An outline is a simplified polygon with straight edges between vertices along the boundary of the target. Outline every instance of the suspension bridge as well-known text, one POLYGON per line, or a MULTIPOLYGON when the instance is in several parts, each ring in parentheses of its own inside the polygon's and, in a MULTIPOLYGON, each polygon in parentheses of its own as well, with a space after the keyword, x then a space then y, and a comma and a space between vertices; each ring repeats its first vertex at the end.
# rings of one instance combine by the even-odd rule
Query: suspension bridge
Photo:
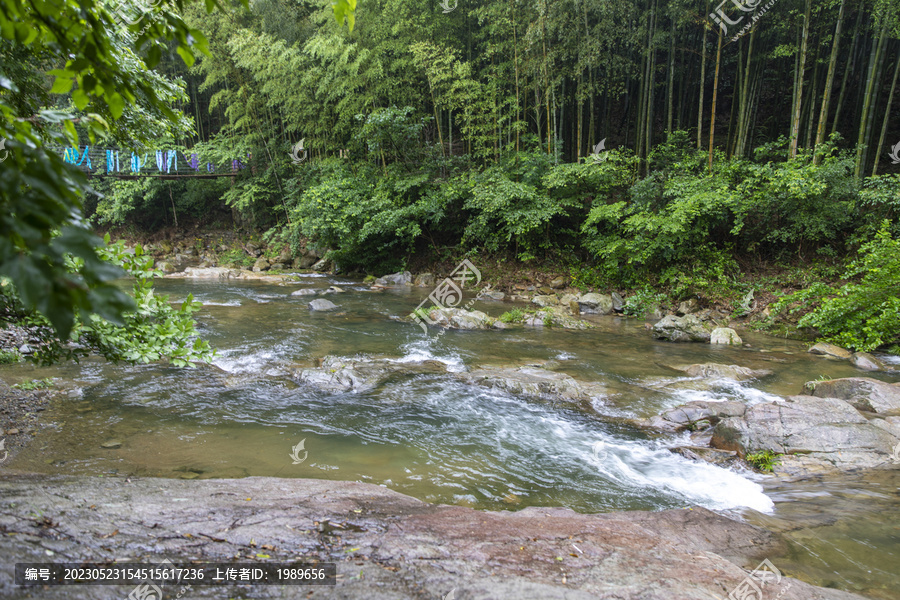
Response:
MULTIPOLYGON (((120 179, 156 178, 163 179, 234 177, 236 173, 249 166, 237 158, 218 164, 202 160, 198 153, 184 152, 176 149, 147 151, 142 153, 114 148, 80 146, 74 147, 59 148, 65 162, 75 165, 90 177, 112 177, 120 179)), ((250 155, 244 158, 249 162, 250 155)))

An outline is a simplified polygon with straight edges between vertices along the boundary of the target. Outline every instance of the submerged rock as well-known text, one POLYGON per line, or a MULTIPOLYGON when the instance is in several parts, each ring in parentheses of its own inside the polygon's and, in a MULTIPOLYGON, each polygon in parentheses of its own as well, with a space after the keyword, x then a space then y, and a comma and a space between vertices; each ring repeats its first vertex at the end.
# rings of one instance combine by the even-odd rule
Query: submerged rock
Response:
POLYGON ((730 468, 742 464, 737 452, 698 446, 679 446, 670 448, 670 451, 680 455, 691 460, 707 462, 723 468, 730 468))
POLYGON ((320 389, 337 392, 346 391, 360 392, 373 389, 381 385, 393 376, 414 375, 424 373, 446 373, 446 365, 435 361, 425 361, 418 363, 400 363, 385 359, 351 359, 332 356, 326 356, 318 362, 318 366, 300 369, 294 372, 293 377, 298 381, 312 385, 320 389))
POLYGON ((900 386, 890 384, 871 378, 855 377, 821 381, 815 381, 807 382, 804 387, 804 392, 816 397, 827 398, 837 398, 845 401, 860 410, 879 413, 894 412, 900 413, 900 386))
POLYGON ((528 366, 508 368, 485 366, 459 376, 466 382, 490 388, 501 389, 511 393, 554 400, 591 402, 601 400, 609 395, 604 385, 594 382, 581 382, 564 373, 556 372, 535 366, 528 366))
POLYGON ((291 296, 299 296, 316 295, 318 290, 306 288, 304 289, 295 290, 295 291, 291 293, 291 296))
POLYGON ((651 330, 654 338, 675 342, 709 342, 710 338, 710 334, 700 319, 693 315, 688 315, 681 317, 670 315, 665 317, 652 326, 651 330))

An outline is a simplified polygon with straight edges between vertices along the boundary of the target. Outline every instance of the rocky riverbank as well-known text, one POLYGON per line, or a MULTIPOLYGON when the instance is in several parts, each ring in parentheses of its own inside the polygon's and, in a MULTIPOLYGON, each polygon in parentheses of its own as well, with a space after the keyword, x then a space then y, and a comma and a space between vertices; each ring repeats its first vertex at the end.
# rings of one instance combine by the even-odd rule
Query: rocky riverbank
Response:
MULTIPOLYGON (((260 478, 193 481, 75 477, 51 478, 9 474, 0 477, 0 526, 5 542, 0 545, 0 597, 9 598, 122 599, 133 586, 82 586, 18 588, 12 582, 15 562, 162 561, 256 562, 325 561, 337 563, 337 587, 245 587, 193 586, 189 597, 318 598, 393 600, 519 598, 582 600, 605 598, 656 600, 721 599, 747 581, 748 573, 767 558, 776 569, 785 547, 779 536, 700 508, 662 511, 584 515, 562 508, 529 508, 516 512, 482 512, 467 508, 428 504, 379 486, 354 482, 260 478)), ((790 600, 852 600, 862 596, 770 575, 764 586, 768 597, 790 600)))

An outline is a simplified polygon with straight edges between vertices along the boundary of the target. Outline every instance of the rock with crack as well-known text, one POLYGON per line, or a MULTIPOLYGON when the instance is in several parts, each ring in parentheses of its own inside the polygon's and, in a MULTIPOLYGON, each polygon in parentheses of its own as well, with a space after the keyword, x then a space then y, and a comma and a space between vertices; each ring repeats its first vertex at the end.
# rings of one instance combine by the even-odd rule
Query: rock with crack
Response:
POLYGON ((853 377, 822 381, 812 381, 805 383, 804 392, 812 396, 823 398, 836 398, 846 401, 859 410, 878 413, 886 413, 900 415, 900 387, 876 379, 861 377, 853 377))
MULTIPOLYGON (((15 562, 46 562, 48 548, 69 562, 108 561, 112 553, 152 565, 166 558, 176 563, 251 561, 262 551, 281 564, 298 560, 336 562, 339 575, 335 586, 313 587, 315 597, 375 600, 417 600, 440 597, 456 588, 455 598, 570 600, 677 600, 722 598, 747 580, 747 572, 767 557, 777 565, 788 547, 777 535, 702 508, 581 514, 568 509, 530 507, 520 511, 480 511, 465 507, 430 504, 374 484, 302 478, 178 479, 65 476, 50 479, 10 475, 0 479, 4 510, 0 520, 5 531, 16 532, 15 543, 0 544, 0 596, 13 599, 32 595, 13 583, 15 562), (37 527, 33 514, 49 515, 59 526, 37 527)), ((134 586, 99 585, 35 587, 33 596, 49 600, 121 600, 134 586)), ((862 600, 861 596, 784 577, 779 584, 779 600, 862 600)), ((253 586, 253 598, 283 598, 287 594, 282 586, 253 586)), ((190 597, 224 597, 215 586, 196 586, 190 597)))
POLYGON ((738 401, 725 401, 721 402, 709 401, 693 401, 668 410, 661 414, 635 423, 640 427, 670 432, 705 429, 715 425, 724 418, 735 417, 742 417, 747 409, 746 405, 738 401))
POLYGON ((799 460, 784 456, 781 466, 776 466, 776 473, 801 476, 823 468, 846 470, 875 467, 889 463, 892 450, 900 439, 884 429, 871 424, 859 411, 845 401, 835 398, 823 398, 808 396, 793 396, 780 403, 761 403, 748 407, 743 417, 723 418, 714 429, 711 447, 727 450, 733 450, 743 455, 767 450, 786 455, 797 455, 799 460))
POLYGON ((665 317, 652 326, 651 330, 654 338, 675 342, 710 342, 710 334, 701 320, 697 317, 693 315, 686 315, 681 317, 670 315, 665 317))

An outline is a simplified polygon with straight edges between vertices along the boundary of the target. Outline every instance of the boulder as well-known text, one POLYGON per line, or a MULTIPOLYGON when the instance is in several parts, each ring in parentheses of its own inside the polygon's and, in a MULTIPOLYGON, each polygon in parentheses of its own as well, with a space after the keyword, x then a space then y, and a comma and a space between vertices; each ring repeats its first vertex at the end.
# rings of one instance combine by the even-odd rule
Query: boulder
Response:
POLYGON ((577 301, 581 312, 587 314, 599 314, 603 315, 608 314, 613 311, 613 300, 611 295, 594 293, 587 293, 578 298, 577 301))
POLYGON ((742 340, 737 333, 733 329, 725 327, 720 327, 713 330, 710 335, 710 344, 736 345, 739 346, 743 343, 742 340))
POLYGON ((433 308, 427 313, 433 324, 446 328, 453 329, 472 330, 489 329, 493 328, 500 329, 505 328, 504 324, 490 317, 482 311, 469 311, 457 308, 433 308))
POLYGON ((504 300, 506 296, 505 293, 498 291, 490 291, 486 292, 480 293, 481 299, 500 301, 504 300))
POLYGON ((879 371, 884 370, 884 365, 876 358, 870 354, 863 352, 856 352, 851 356, 850 360, 853 365, 860 369, 868 371, 879 371))
POLYGON ((155 268, 160 271, 164 273, 172 273, 176 271, 176 267, 171 262, 167 261, 160 261, 156 263, 155 268))
POLYGON ((548 295, 553 294, 553 289, 548 286, 545 285, 538 288, 538 291, 543 295, 548 295))
POLYGON ((440 373, 446 372, 446 365, 435 361, 426 361, 419 363, 401 363, 383 359, 348 359, 331 356, 327 356, 317 362, 319 366, 297 370, 293 375, 295 379, 327 391, 349 391, 358 392, 374 389, 390 378, 407 374, 416 375, 427 372, 440 373))
POLYGON ((821 355, 844 360, 849 360, 851 357, 851 352, 845 349, 832 344, 820 342, 811 347, 807 352, 817 355, 821 355))
POLYGON ((696 312, 699 308, 699 304, 697 300, 692 298, 679 303, 676 313, 680 316, 687 315, 696 312))
POLYGON ((381 287, 405 287, 412 286, 412 276, 409 271, 405 271, 383 276, 374 281, 373 285, 381 287))
POLYGON ((418 287, 433 287, 435 283, 435 276, 431 273, 423 273, 416 275, 414 285, 418 287))
POLYGON ((276 262, 276 263, 270 265, 270 269, 273 270, 283 270, 287 269, 287 265, 284 263, 280 262, 276 262))
POLYGON ((316 256, 306 255, 294 261, 295 268, 308 269, 314 266, 318 260, 316 256))
POLYGON ((540 307, 556 306, 560 304, 559 298, 555 295, 552 294, 548 295, 542 295, 534 296, 531 301, 534 304, 540 307))
POLYGON ((561 289, 565 287, 567 283, 566 278, 560 276, 553 279, 550 283, 550 288, 555 289, 561 289))
POLYGON ((889 432, 870 423, 851 405, 841 399, 806 396, 793 396, 780 403, 761 403, 748 407, 744 416, 725 418, 716 425, 711 442, 713 448, 736 451, 742 455, 767 450, 782 454, 804 455, 802 465, 794 461, 790 466, 796 471, 809 471, 821 467, 842 469, 869 468, 884 464, 889 458, 891 450, 900 440, 889 432))
POLYGON ((527 316, 523 322, 524 326, 541 327, 546 326, 580 330, 592 328, 593 326, 585 321, 567 314, 567 308, 560 306, 552 306, 541 309, 537 313, 527 316))
POLYGON ((345 290, 337 286, 330 286, 321 292, 324 294, 333 293, 345 293, 345 290))
POLYGON ((812 381, 805 383, 804 392, 812 396, 823 398, 837 398, 847 402, 859 410, 878 413, 896 412, 900 413, 900 387, 871 378, 855 377, 821 381, 812 381))
POLYGON ((657 322, 651 329, 653 337, 673 342, 708 342, 710 339, 710 334, 706 329, 702 322, 696 317, 692 315, 688 315, 681 317, 669 315, 657 322))
POLYGON ((621 295, 616 292, 611 293, 612 303, 612 307, 614 312, 621 313, 624 311, 624 300, 621 295))
POLYGON ((736 381, 744 381, 764 377, 772 374, 772 371, 763 369, 759 370, 755 370, 735 365, 727 365, 715 363, 704 363, 685 366, 672 366, 671 368, 683 372, 689 376, 694 377, 717 379, 728 379, 736 381))
POLYGON ((307 289, 300 289, 295 291, 291 293, 291 296, 299 296, 316 295, 318 290, 312 289, 305 288, 307 289))
POLYGON ((330 311, 339 308, 333 303, 328 300, 322 299, 316 299, 309 302, 308 306, 311 311, 330 311))
POLYGON ((320 259, 312 265, 312 269, 317 272, 327 271, 330 265, 330 261, 326 259, 320 259))
POLYGON ((276 262, 284 264, 290 264, 293 260, 293 256, 289 248, 284 248, 277 257, 276 262))
POLYGON ((708 401, 694 401, 671 409, 659 415, 636 422, 639 427, 647 428, 670 432, 689 430, 705 429, 717 424, 723 418, 744 416, 746 409, 746 405, 738 401, 726 401, 722 402, 708 401))
POLYGON ((270 268, 269 260, 264 257, 259 257, 254 263, 252 270, 255 272, 259 272, 264 271, 270 268))

